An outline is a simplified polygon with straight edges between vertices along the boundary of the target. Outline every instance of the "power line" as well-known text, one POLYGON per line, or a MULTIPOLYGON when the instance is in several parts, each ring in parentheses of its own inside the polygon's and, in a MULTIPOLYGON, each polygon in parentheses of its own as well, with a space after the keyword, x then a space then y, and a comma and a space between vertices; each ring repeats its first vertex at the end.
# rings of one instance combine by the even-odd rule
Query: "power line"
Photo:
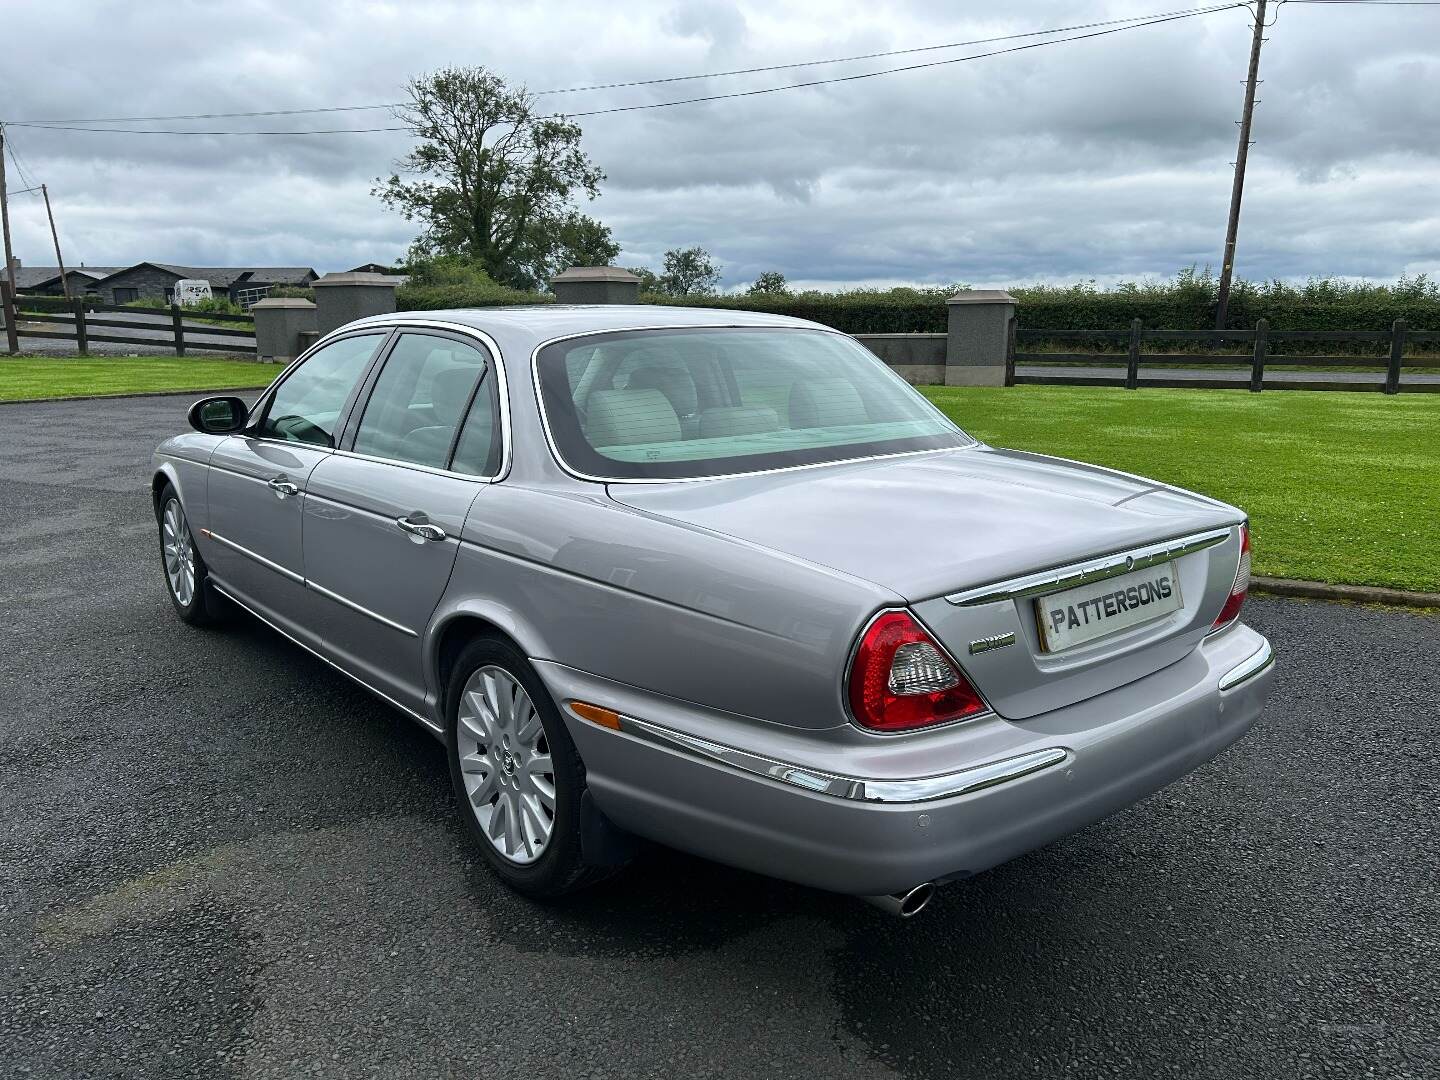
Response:
POLYGON ((1296 3, 1330 5, 1401 6, 1440 6, 1440 0, 1281 0, 1285 3, 1296 3))
MULTIPOLYGON (((534 96, 548 96, 683 82, 805 68, 973 46, 1011 40, 1052 35, 1121 24, 1145 24, 1150 21, 1202 14, 1244 5, 1226 4, 1182 9, 962 41, 785 64, 768 65, 699 74, 660 77, 539 91, 534 96)), ((267 110, 102 118, 10 121, 17 126, 54 127, 58 130, 76 130, 66 126, 99 123, 128 123, 280 116, 381 110, 405 107, 408 103, 394 103, 267 110)), ((394 128, 332 129, 361 132, 399 130, 394 128)), ((320 131, 306 131, 293 134, 314 134, 320 131)))
MULTIPOLYGON (((1181 13, 1149 18, 1145 21, 976 54, 860 73, 770 87, 672 100, 548 115, 558 118, 576 118, 648 110, 714 101, 734 99, 863 80, 899 73, 945 66, 1105 36, 1208 14, 1245 7, 1246 3, 1234 2, 1205 8, 1189 9, 1181 13)), ((358 128, 293 130, 232 130, 186 131, 171 129, 101 128, 33 122, 9 122, 8 126, 19 126, 39 129, 103 133, 158 134, 189 136, 271 136, 369 133, 410 131, 410 125, 358 128)))
POLYGON ((30 185, 24 190, 28 192, 38 190, 40 186, 28 169, 23 166, 15 148, 13 137, 4 141, 4 148, 9 154, 11 160, 22 183, 30 185))
POLYGON ((537 96, 554 95, 690 81, 810 67, 942 50, 1038 36, 1044 36, 1124 23, 1135 23, 1172 16, 1206 13, 1224 8, 1213 6, 1200 8, 1192 8, 1086 23, 1063 27, 934 45, 893 50, 796 63, 762 66, 703 74, 676 76, 602 84, 538 92, 537 96))
POLYGON ((1237 2, 1189 11, 1185 13, 1153 18, 1144 22, 1039 42, 1031 43, 967 56, 927 62, 869 72, 767 88, 702 96, 675 101, 615 107, 563 114, 576 118, 762 95, 789 90, 858 81, 886 75, 944 66, 1094 38, 1247 6, 1237 2))

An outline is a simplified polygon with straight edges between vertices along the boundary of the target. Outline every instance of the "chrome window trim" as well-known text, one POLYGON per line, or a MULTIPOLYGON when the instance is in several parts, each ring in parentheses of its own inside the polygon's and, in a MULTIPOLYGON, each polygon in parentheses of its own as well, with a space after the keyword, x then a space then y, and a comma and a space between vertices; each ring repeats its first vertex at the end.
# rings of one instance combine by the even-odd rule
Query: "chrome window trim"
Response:
POLYGON ((417 471, 448 478, 469 481, 481 484, 494 484, 502 474, 497 473, 493 477, 459 472, 426 465, 352 451, 338 449, 332 452, 336 456, 372 462, 417 471))
POLYGON ((1223 693, 1236 688, 1254 678, 1273 666, 1275 658, 1272 646, 1268 640, 1262 637, 1260 646, 1248 657, 1222 675, 1218 684, 1219 691, 1223 693))
MULTIPOLYGON (((706 323, 681 325, 661 325, 645 324, 615 327, 565 334, 541 341, 532 351, 530 364, 533 388, 545 438, 552 459, 566 474, 583 481, 608 484, 665 484, 701 482, 796 471, 874 460, 969 450, 985 445, 958 426, 935 405, 926 403, 970 443, 961 446, 897 452, 889 454, 871 454, 842 459, 694 477, 654 478, 625 478, 594 475, 575 469, 566 461, 553 436, 538 373, 538 356, 543 349, 562 342, 600 335, 666 330, 675 331, 728 329, 795 330, 825 333, 855 341, 855 337, 829 327, 754 324, 750 323, 706 323)), ((891 369, 876 357, 887 370, 891 369)))
POLYGON ((251 550, 211 530, 201 529, 201 534, 273 571, 292 581, 302 585, 306 583, 302 575, 251 550))
MULTIPOLYGON (((921 803, 960 796, 993 787, 1062 763, 1072 755, 1064 747, 1049 747, 1002 759, 993 760, 948 773, 924 777, 892 779, 857 777, 830 773, 748 752, 690 735, 624 714, 619 714, 620 733, 707 763, 718 763, 749 775, 764 778, 815 794, 856 802, 899 804, 921 803)), ((591 724, 601 730, 613 729, 591 724)))
POLYGON ((249 604, 241 600, 231 591, 212 577, 211 584, 216 590, 290 641, 395 708, 417 721, 435 736, 443 739, 443 728, 420 713, 402 704, 301 640, 256 610, 249 604))
POLYGON ((974 606, 1026 597, 1071 588, 1153 566, 1220 544, 1231 537, 1235 526, 1231 525, 1087 559, 946 595, 944 599, 955 606, 974 606))
MULTIPOLYGON (((483 330, 465 324, 439 320, 390 320, 386 321, 366 322, 359 325, 351 324, 338 328, 316 342, 282 371, 256 400, 256 407, 260 406, 289 371, 303 362, 313 353, 332 340, 349 333, 359 334, 374 330, 383 331, 382 336, 416 327, 446 330, 470 337, 483 345, 491 357, 498 381, 497 394, 499 402, 502 454, 499 470, 492 476, 478 476, 355 452, 304 444, 331 453, 427 471, 440 475, 487 483, 498 483, 508 476, 512 460, 512 433, 508 378, 502 353, 495 339, 483 330)), ((255 435, 246 435, 242 437, 284 445, 297 445, 289 440, 278 440, 255 435)))

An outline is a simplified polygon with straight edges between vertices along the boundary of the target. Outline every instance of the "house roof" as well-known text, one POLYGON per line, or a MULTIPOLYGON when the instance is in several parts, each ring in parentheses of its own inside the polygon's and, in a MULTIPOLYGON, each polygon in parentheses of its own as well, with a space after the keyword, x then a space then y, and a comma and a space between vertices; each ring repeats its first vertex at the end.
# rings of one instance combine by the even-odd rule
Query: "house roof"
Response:
MULTIPOLYGON (((17 289, 31 289, 43 286, 59 280, 60 270, 58 266, 22 266, 15 271, 17 289)), ((81 266, 65 268, 67 276, 81 275, 97 281, 119 269, 115 267, 97 267, 81 266)))
POLYGON ((196 267, 147 261, 113 270, 108 277, 147 266, 174 274, 180 279, 192 278, 207 280, 213 287, 228 288, 237 282, 250 281, 272 284, 305 284, 319 276, 313 268, 305 267, 196 267))

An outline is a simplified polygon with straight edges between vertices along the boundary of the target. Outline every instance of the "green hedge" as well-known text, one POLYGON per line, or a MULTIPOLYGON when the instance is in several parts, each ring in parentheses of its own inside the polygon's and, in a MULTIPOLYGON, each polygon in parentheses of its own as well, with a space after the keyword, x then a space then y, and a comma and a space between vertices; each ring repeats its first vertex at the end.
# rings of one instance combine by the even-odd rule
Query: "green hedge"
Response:
POLYGON ((398 310, 431 310, 554 303, 553 295, 529 293, 499 285, 479 286, 462 284, 430 285, 407 283, 396 290, 396 301, 398 310))
MULTIPOLYGON (((1248 330, 1262 317, 1276 330, 1386 330, 1400 317, 1416 329, 1440 329, 1440 289, 1422 276, 1391 287, 1320 280, 1304 285, 1236 283, 1229 303, 1227 327, 1248 330)), ((1150 328, 1200 330, 1213 328, 1216 308, 1216 284, 1205 274, 1183 273, 1173 280, 1157 284, 1122 286, 1105 292, 1088 285, 1063 289, 1048 287, 1019 287, 1009 290, 1017 298, 1017 323, 1024 328, 1066 330, 1122 330, 1138 317, 1150 328)), ((946 331, 948 290, 901 289, 884 292, 800 293, 782 296, 641 297, 645 302, 759 310, 809 319, 851 333, 937 333, 946 331)))
POLYGON ((431 310, 545 303, 554 303, 554 297, 548 294, 537 294, 514 289, 499 283, 489 276, 478 263, 462 256, 449 255, 415 260, 406 268, 410 279, 397 289, 396 302, 399 310, 431 310))
POLYGON ((897 289, 886 292, 865 290, 831 293, 807 292, 784 295, 737 295, 670 297, 657 294, 641 294, 642 303, 760 311, 807 319, 850 333, 944 333, 947 328, 946 290, 897 289))
MULTIPOLYGON (((1317 278, 1305 284, 1237 282, 1231 294, 1227 325, 1237 329, 1249 329, 1262 317, 1276 330, 1384 330, 1401 317, 1414 329, 1440 330, 1440 286, 1421 275, 1389 286, 1317 278)), ((1090 284, 1071 287, 1025 286, 1010 289, 1017 300, 1017 323, 1024 328, 1065 330, 1124 329, 1137 317, 1151 328, 1193 330, 1213 328, 1217 286, 1210 272, 1190 269, 1167 281, 1125 284, 1103 291, 1090 284)), ((723 295, 672 297, 644 292, 641 303, 765 311, 807 319, 851 333, 944 333, 947 328, 946 300, 955 287, 933 288, 860 289, 841 292, 800 292, 778 295, 723 295)), ((398 307, 410 310, 553 303, 553 295, 512 290, 455 261, 436 260, 396 292, 398 307)))

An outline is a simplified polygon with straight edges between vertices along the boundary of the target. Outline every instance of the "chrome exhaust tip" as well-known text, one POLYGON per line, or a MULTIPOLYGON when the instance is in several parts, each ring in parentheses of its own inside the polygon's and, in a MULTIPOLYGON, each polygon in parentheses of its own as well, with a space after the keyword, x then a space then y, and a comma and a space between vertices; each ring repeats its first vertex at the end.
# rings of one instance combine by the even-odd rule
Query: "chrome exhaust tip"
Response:
POLYGON ((920 913, 929 903, 935 893, 935 884, 931 882, 923 882, 907 890, 892 894, 858 897, 863 901, 902 919, 910 918, 920 913))

